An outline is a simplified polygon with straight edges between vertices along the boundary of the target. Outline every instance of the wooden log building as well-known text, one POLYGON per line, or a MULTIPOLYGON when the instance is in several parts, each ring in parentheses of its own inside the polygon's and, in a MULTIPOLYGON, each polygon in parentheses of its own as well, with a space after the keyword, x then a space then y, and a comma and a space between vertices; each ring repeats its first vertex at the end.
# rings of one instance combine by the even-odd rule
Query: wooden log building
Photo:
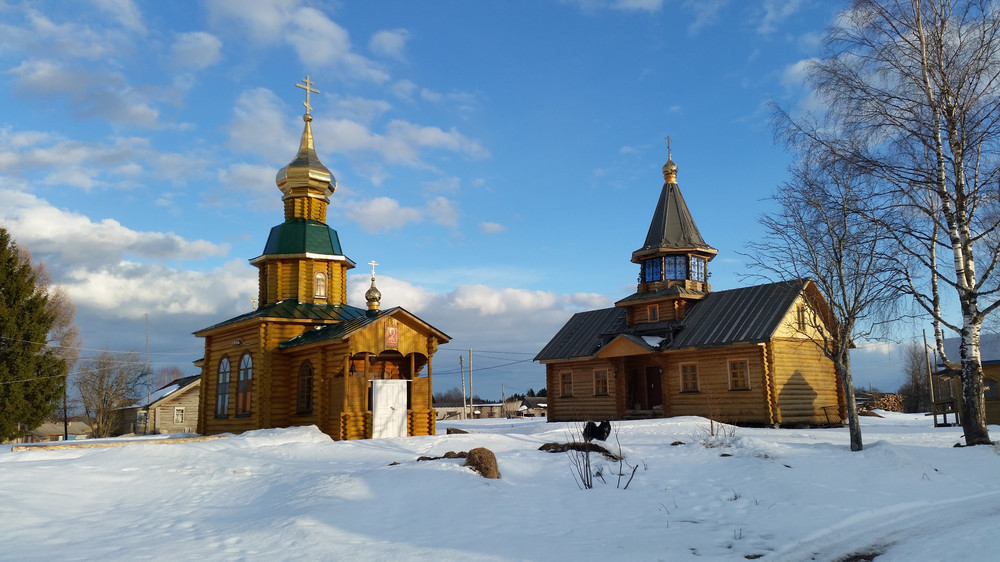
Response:
POLYGON ((432 406, 432 363, 439 344, 447 343, 450 337, 400 307, 379 311, 381 294, 375 285, 374 260, 370 288, 366 293, 367 309, 347 304, 347 272, 356 266, 342 251, 337 232, 326 224, 327 207, 337 185, 334 177, 315 154, 309 93, 316 92, 308 78, 297 86, 306 90, 304 127, 297 156, 275 177, 284 205, 284 222, 272 228, 262 254, 249 262, 259 269, 259 306, 254 310, 194 332, 205 340, 204 356, 198 363, 202 369, 198 432, 204 435, 276 427, 315 425, 336 440, 434 434, 436 415, 432 406))
POLYGON ((534 358, 545 365, 549 421, 604 420, 684 415, 703 416, 724 422, 779 426, 841 423, 846 413, 844 393, 832 362, 822 353, 811 319, 828 315, 825 303, 812 280, 804 279, 712 292, 709 282, 708 264, 718 252, 703 240, 676 183, 677 167, 669 156, 662 173, 665 179, 644 244, 630 258, 641 268, 636 293, 617 301, 614 307, 575 314, 534 358))

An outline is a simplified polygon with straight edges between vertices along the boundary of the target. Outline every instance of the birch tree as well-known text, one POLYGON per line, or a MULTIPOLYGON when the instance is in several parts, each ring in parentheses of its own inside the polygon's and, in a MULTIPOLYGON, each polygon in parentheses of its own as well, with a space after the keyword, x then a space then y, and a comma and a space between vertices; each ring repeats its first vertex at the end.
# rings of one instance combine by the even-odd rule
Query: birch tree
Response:
POLYGON ((140 388, 145 379, 145 369, 137 354, 133 352, 118 354, 105 350, 97 357, 82 361, 78 371, 76 383, 86 415, 93 429, 94 437, 107 437, 112 435, 118 426, 121 409, 131 406, 138 400, 140 388))
POLYGON ((844 391, 852 452, 864 449, 850 364, 850 349, 855 339, 868 337, 892 311, 898 294, 893 283, 895 272, 886 250, 892 240, 882 223, 867 218, 878 213, 870 204, 873 200, 870 186, 854 166, 839 160, 820 145, 808 146, 801 161, 790 170, 792 178, 778 189, 773 198, 778 205, 778 212, 763 215, 757 220, 765 229, 765 238, 754 246, 752 258, 755 269, 783 279, 812 278, 820 295, 805 292, 813 311, 830 310, 828 315, 809 315, 800 320, 799 331, 821 349, 833 362, 844 391))
POLYGON ((999 306, 996 241, 1000 232, 1000 202, 997 188, 1000 170, 1000 21, 991 0, 855 0, 827 35, 825 56, 811 64, 808 82, 824 111, 814 124, 797 117, 786 122, 813 141, 821 143, 881 186, 881 193, 896 212, 885 224, 897 243, 899 269, 905 275, 902 287, 935 322, 935 338, 941 350, 941 325, 960 334, 964 413, 962 420, 967 445, 991 443, 986 426, 979 341, 982 323, 999 306), (959 312, 957 317, 941 304, 951 294, 959 312))

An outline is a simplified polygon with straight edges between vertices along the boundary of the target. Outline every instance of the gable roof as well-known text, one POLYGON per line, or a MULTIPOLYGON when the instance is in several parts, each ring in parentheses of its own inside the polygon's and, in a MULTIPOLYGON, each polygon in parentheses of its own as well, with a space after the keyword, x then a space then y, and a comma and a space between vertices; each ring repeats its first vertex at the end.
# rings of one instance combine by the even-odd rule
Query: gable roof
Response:
POLYGON ((200 383, 201 374, 178 378, 158 389, 149 396, 149 400, 141 399, 131 406, 130 408, 151 406, 170 397, 177 395, 180 391, 184 391, 193 386, 200 383))
POLYGON ((709 293, 706 297, 692 305, 683 321, 683 327, 671 343, 670 348, 675 349, 690 347, 709 347, 743 342, 758 343, 770 339, 797 297, 811 281, 806 278, 709 293))
POLYGON ((702 299, 692 303, 685 318, 678 322, 662 322, 624 326, 624 308, 606 309, 575 314, 534 359, 538 361, 592 357, 611 341, 622 336, 621 342, 631 342, 637 350, 663 351, 721 346, 739 343, 760 343, 770 339, 800 294, 812 281, 808 279, 799 279, 709 293, 702 299), (664 338, 655 346, 648 336, 664 338), (620 315, 612 315, 611 310, 620 310, 620 315))

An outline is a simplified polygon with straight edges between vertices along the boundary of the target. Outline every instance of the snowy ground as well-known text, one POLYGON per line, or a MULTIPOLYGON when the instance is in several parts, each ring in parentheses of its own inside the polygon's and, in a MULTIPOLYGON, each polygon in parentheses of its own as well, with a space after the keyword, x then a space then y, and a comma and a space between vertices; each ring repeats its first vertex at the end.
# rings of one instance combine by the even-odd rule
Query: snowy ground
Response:
MULTIPOLYGON (((577 425, 530 420, 482 420, 439 424, 439 432, 456 425, 470 434, 335 443, 314 428, 257 431, 212 441, 168 445, 140 444, 111 448, 14 452, 0 445, 0 520, 3 532, 0 560, 186 559, 239 560, 742 560, 835 560, 881 553, 876 560, 996 560, 1000 555, 991 537, 1000 524, 1000 449, 988 447, 953 448, 961 440, 961 428, 934 428, 924 415, 884 414, 886 418, 862 418, 865 451, 851 454, 846 429, 775 430, 739 428, 725 446, 705 447, 708 422, 698 417, 616 423, 617 437, 627 461, 640 466, 627 490, 617 488, 616 463, 603 463, 606 481, 587 491, 578 488, 568 454, 538 451, 545 442, 564 442, 577 425), (495 451, 503 478, 488 481, 462 466, 462 460, 416 461, 417 457, 481 447, 495 451)), ((617 449, 614 433, 607 446, 617 449)))

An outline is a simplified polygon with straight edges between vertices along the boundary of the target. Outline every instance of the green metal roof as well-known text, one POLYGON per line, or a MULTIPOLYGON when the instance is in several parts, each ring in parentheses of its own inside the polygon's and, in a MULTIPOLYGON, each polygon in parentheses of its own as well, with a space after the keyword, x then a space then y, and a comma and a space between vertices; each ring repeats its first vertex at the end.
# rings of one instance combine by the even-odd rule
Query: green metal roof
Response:
POLYGON ((336 305, 326 305, 298 302, 293 299, 287 299, 277 303, 263 307, 253 311, 224 321, 195 332, 197 333, 246 320, 257 318, 267 318, 330 321, 343 321, 365 316, 366 310, 346 304, 336 305))
POLYGON ((323 341, 340 339, 393 312, 397 308, 393 308, 385 311, 379 311, 377 315, 369 316, 365 314, 361 316, 335 324, 323 326, 319 326, 300 335, 289 339, 279 344, 279 350, 323 341))
POLYGON ((314 254, 343 256, 342 250, 337 232, 323 223, 315 220, 303 219, 290 219, 279 225, 272 227, 262 255, 296 255, 309 253, 314 254))

